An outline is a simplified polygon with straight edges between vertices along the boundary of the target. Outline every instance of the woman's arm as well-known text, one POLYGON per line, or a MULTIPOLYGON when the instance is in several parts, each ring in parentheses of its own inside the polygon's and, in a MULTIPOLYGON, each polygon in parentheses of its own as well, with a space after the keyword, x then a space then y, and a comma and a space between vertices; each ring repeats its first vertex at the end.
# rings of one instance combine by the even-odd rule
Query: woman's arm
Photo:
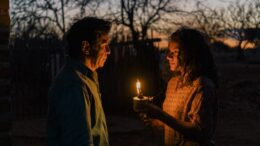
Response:
POLYGON ((197 137, 199 138, 201 134, 201 128, 197 124, 189 122, 182 121, 173 117, 156 106, 151 104, 147 104, 146 106, 145 104, 146 110, 147 108, 146 112, 149 117, 154 118, 159 120, 170 127, 178 131, 183 134, 188 136, 197 137))
POLYGON ((204 139, 211 135, 214 132, 216 120, 216 112, 217 112, 215 107, 217 104, 215 99, 214 90, 213 90, 209 88, 200 88, 195 92, 194 97, 191 102, 191 106, 188 115, 186 115, 187 120, 181 120, 174 117, 164 111, 160 108, 152 104, 149 104, 145 105, 146 112, 148 116, 149 117, 157 119, 161 121, 165 124, 177 131, 181 133, 185 136, 193 138, 200 140, 204 139))
POLYGON ((191 137, 192 137, 200 139, 202 138, 202 132, 201 127, 197 124, 190 122, 183 121, 175 118, 167 113, 163 111, 160 112, 163 112, 159 115, 158 119, 170 127, 178 131, 184 135, 191 137))

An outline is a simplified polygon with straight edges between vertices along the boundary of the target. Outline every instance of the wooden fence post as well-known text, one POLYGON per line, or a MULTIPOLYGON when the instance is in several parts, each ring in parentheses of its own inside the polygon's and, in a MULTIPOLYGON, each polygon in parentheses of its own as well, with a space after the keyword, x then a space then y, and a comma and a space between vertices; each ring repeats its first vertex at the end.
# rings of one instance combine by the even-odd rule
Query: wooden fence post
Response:
POLYGON ((11 89, 10 62, 8 45, 9 39, 10 26, 9 7, 9 0, 1 0, 0 3, 0 145, 3 146, 11 146, 11 138, 10 134, 11 130, 11 116, 12 118, 11 109, 11 89))

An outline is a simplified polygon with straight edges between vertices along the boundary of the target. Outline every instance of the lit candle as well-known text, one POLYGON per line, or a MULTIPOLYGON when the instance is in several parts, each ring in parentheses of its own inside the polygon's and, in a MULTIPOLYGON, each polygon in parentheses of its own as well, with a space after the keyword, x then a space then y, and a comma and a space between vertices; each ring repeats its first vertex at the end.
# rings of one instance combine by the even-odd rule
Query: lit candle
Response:
POLYGON ((139 80, 137 80, 136 85, 137 93, 137 97, 141 99, 143 98, 141 88, 141 84, 139 80))
POLYGON ((138 97, 140 95, 141 91, 141 84, 139 80, 137 80, 136 85, 138 97))

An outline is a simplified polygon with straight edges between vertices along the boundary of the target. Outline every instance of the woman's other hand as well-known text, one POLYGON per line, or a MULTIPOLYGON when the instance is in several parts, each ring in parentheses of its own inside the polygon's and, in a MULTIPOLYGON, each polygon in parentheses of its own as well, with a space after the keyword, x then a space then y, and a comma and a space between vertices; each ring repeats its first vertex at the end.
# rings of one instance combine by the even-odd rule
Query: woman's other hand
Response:
POLYGON ((148 117, 146 113, 139 113, 139 116, 144 123, 144 125, 148 127, 152 127, 160 129, 162 128, 163 124, 162 122, 156 119, 151 119, 153 118, 148 117))
POLYGON ((143 107, 143 112, 146 113, 149 118, 158 119, 160 119, 161 115, 162 117, 163 112, 161 108, 153 104, 144 104, 143 107))

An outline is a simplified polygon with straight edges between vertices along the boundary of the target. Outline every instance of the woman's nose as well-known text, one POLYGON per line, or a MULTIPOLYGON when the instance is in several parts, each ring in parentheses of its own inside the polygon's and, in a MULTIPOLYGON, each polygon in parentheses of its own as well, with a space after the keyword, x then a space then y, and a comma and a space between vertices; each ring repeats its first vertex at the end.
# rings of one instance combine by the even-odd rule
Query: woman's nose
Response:
POLYGON ((166 57, 167 61, 168 59, 169 61, 174 59, 174 56, 171 56, 167 55, 166 57))

